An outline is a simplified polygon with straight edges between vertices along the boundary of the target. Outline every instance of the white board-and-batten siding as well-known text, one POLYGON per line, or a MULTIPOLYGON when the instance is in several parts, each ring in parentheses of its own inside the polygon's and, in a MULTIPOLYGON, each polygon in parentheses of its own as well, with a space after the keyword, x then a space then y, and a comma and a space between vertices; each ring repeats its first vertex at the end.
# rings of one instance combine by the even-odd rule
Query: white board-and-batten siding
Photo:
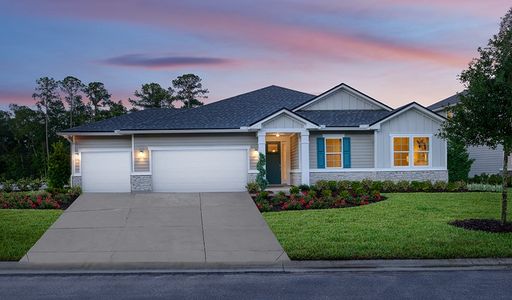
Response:
POLYGON ((346 90, 340 89, 325 97, 317 100, 309 105, 302 108, 302 110, 378 110, 383 108, 365 99, 346 90))

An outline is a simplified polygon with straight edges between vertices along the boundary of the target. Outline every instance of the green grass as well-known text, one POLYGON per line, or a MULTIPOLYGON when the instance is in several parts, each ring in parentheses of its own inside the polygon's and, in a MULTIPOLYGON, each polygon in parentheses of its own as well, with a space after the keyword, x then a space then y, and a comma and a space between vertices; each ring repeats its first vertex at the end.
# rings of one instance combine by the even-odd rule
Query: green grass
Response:
POLYGON ((0 261, 13 260, 19 260, 28 251, 47 229, 50 225, 54 223, 61 214, 63 210, 50 210, 14 209, 0 209, 0 261))
POLYGON ((448 225, 448 222, 457 219, 480 218, 500 218, 500 193, 408 193, 406 194, 388 194, 389 199, 382 202, 360 207, 334 209, 299 211, 269 212, 262 215, 291 259, 299 260, 324 259, 437 258, 512 257, 512 233, 500 234, 466 230, 448 225))

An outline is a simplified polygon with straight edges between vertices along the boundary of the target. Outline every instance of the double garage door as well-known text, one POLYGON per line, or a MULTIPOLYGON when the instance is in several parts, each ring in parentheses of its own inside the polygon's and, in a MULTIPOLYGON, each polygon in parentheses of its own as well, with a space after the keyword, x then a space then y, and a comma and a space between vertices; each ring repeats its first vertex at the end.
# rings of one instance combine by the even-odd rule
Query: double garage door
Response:
MULTIPOLYGON (((248 163, 247 150, 243 149, 215 149, 207 150, 190 148, 192 149, 168 150, 152 150, 152 186, 154 192, 197 192, 244 191, 247 180, 247 167, 248 163)), ((82 152, 82 185, 84 192, 130 192, 131 188, 130 180, 131 158, 130 152, 82 152)))

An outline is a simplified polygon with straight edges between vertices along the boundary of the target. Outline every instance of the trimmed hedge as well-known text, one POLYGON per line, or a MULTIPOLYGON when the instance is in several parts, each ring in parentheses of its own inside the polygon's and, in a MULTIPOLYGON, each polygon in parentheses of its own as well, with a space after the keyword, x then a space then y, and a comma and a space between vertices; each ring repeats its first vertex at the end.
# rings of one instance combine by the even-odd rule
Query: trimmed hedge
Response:
MULTIPOLYGON (((318 190, 329 189, 334 192, 338 192, 351 189, 353 190, 362 189, 369 191, 378 191, 382 193, 418 192, 464 192, 468 191, 467 184, 462 181, 449 183, 442 181, 430 182, 432 181, 400 181, 396 182, 390 181, 374 181, 365 179, 361 181, 319 181, 314 185, 307 188, 312 189, 316 189, 318 190)), ((300 190, 304 190, 307 186, 300 186, 300 190)))
POLYGON ((73 188, 68 190, 64 189, 47 189, 47 191, 17 192, 5 193, 7 192, 0 193, 0 208, 5 209, 65 209, 79 196, 81 192, 80 188, 73 188))

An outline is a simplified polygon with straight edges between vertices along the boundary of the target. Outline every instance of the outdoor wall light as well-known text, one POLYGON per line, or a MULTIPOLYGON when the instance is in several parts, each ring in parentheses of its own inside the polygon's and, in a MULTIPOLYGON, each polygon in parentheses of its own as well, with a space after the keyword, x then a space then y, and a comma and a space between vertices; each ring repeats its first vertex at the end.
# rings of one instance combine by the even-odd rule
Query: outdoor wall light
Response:
POLYGON ((277 132, 276 137, 280 137, 280 134, 278 133, 277 132))

